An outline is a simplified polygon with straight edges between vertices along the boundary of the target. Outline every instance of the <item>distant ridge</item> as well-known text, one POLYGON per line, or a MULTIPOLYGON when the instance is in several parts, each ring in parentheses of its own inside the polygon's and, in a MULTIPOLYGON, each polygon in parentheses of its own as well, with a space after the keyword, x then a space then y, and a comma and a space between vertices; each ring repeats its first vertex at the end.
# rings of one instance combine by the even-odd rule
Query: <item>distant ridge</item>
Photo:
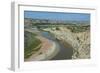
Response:
POLYGON ((28 18, 24 18, 24 22, 27 22, 25 21, 32 23, 65 23, 63 24, 70 23, 71 24, 82 25, 80 24, 85 25, 90 25, 90 21, 74 21, 68 20, 70 21, 66 20, 56 20, 44 19, 38 19, 28 18))

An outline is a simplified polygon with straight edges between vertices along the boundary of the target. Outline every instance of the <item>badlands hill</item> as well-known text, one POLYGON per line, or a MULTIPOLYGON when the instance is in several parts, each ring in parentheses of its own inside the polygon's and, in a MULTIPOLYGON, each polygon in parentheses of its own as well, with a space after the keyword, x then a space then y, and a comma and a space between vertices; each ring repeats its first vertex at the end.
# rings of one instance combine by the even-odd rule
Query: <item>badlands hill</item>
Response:
POLYGON ((44 27, 43 25, 46 24, 44 25, 49 26, 44 28, 41 30, 47 31, 54 35, 57 39, 69 44, 73 47, 73 52, 72 59, 85 59, 90 58, 90 25, 87 25, 90 23, 86 22, 70 22, 70 25, 69 22, 67 24, 66 22, 64 23, 56 21, 41 20, 35 19, 36 20, 30 19, 25 19, 24 24, 26 25, 23 27, 28 27, 32 28, 32 27, 36 26, 35 29, 37 26, 37 25, 41 27, 40 25, 42 25, 44 27), (59 23, 59 27, 58 25, 59 23))
POLYGON ((90 33, 89 29, 87 30, 85 30, 81 32, 73 32, 69 29, 66 27, 59 27, 59 30, 56 30, 52 29, 54 30, 46 29, 49 31, 59 40, 61 40, 70 44, 73 48, 73 54, 72 58, 75 59, 81 59, 90 58, 90 33))

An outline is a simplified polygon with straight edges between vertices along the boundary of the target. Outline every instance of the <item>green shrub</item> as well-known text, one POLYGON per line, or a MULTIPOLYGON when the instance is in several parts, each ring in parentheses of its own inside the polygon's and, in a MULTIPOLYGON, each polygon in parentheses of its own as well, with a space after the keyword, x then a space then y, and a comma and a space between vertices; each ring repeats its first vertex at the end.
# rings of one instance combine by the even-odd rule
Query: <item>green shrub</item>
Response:
POLYGON ((56 27, 56 30, 60 30, 59 27, 56 27))

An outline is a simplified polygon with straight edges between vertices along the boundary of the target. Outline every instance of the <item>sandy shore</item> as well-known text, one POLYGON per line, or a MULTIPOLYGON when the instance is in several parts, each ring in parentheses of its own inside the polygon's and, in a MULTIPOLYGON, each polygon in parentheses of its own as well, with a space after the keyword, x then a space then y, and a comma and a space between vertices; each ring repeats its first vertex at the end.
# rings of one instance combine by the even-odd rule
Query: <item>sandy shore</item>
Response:
POLYGON ((27 59, 24 60, 27 61, 33 61, 46 60, 50 59, 57 54, 59 50, 56 48, 56 46, 55 42, 52 41, 47 39, 48 38, 41 37, 43 36, 38 36, 37 38, 41 40, 42 44, 42 46, 39 51, 38 51, 27 59))

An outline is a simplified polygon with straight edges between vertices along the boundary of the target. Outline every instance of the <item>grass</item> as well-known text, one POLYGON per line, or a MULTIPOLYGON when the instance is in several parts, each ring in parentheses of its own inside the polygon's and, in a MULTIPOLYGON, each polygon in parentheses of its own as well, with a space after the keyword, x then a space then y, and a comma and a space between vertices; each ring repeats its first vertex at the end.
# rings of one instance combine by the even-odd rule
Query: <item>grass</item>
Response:
POLYGON ((41 41, 35 37, 37 36, 37 35, 33 33, 26 31, 24 31, 24 58, 29 58, 30 56, 41 48, 40 43, 41 45, 41 41))

